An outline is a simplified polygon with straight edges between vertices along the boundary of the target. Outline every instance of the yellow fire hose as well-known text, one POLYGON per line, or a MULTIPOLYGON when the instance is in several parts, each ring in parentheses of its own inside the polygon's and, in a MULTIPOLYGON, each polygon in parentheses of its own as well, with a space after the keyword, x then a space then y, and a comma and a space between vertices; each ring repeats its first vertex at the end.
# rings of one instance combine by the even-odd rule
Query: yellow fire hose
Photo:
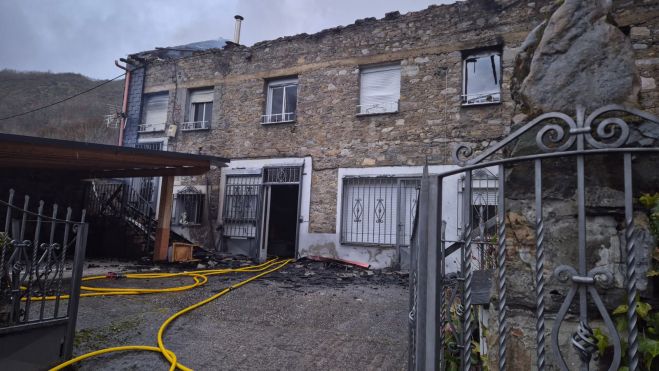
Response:
MULTIPOLYGON (((183 309, 166 319, 160 327, 157 336, 157 347, 140 345, 134 345, 111 347, 87 353, 60 364, 50 369, 50 371, 56 371, 78 362, 98 355, 123 351, 151 351, 161 353, 170 363, 170 371, 174 371, 177 368, 183 371, 191 371, 193 370, 178 362, 175 353, 165 347, 163 339, 164 332, 169 324, 182 315, 202 306, 252 281, 282 268, 293 260, 292 259, 284 260, 273 259, 262 264, 237 268, 233 268, 210 270, 200 270, 188 272, 172 273, 141 273, 127 274, 121 277, 137 279, 151 279, 181 277, 193 277, 193 284, 183 286, 157 289, 131 288, 102 288, 86 286, 81 286, 81 290, 92 291, 80 295, 81 297, 115 295, 134 295, 184 291, 203 285, 208 281, 208 276, 224 274, 234 272, 262 272, 245 280, 239 282, 210 297, 183 309)), ((108 278, 106 276, 90 276, 83 278, 83 282, 108 278)), ((55 300, 56 296, 39 297, 31 300, 55 300)), ((60 299, 66 299, 69 295, 61 295, 60 299)))

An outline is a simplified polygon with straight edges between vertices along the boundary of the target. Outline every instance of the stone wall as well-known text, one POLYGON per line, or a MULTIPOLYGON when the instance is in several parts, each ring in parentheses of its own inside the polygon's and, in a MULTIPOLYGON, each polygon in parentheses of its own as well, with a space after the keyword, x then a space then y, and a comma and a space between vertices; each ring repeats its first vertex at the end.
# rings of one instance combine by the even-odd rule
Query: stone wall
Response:
MULTIPOLYGON (((215 89, 212 130, 208 132, 180 132, 168 142, 168 150, 205 153, 231 158, 293 157, 313 156, 314 171, 323 172, 314 176, 310 232, 326 232, 335 230, 336 180, 329 182, 329 174, 335 174, 338 167, 422 165, 428 157, 431 163, 449 163, 452 143, 467 142, 481 148, 505 136, 515 111, 515 103, 511 100, 509 89, 516 49, 535 25, 541 22, 552 9, 552 1, 520 2, 511 5, 503 1, 469 1, 448 5, 432 6, 425 10, 401 15, 396 12, 387 14, 384 19, 368 18, 347 26, 334 28, 312 35, 305 34, 257 43, 251 47, 230 45, 221 51, 202 52, 176 61, 150 61, 146 68, 144 93, 170 91, 169 123, 180 123, 186 112, 188 89, 210 87, 215 89), (462 51, 487 47, 497 48, 502 51, 503 63, 502 103, 488 106, 466 107, 461 106, 462 78, 462 51), (368 116, 356 116, 356 107, 359 103, 359 66, 389 62, 401 64, 400 112, 368 116), (297 76, 299 80, 297 119, 295 123, 268 125, 259 124, 265 105, 265 86, 268 78, 297 76)), ((141 57, 149 60, 149 55, 142 53, 141 57)))
MULTIPOLYGON (((577 104, 583 106, 589 113, 605 104, 620 103, 658 115, 656 80, 658 76, 659 3, 646 1, 624 2, 566 0, 536 32, 529 35, 516 59, 512 95, 518 103, 515 112, 516 121, 523 122, 542 113, 558 111, 574 116, 577 104)), ((508 280, 507 296, 511 311, 509 351, 516 361, 515 368, 532 369, 535 365, 535 309, 536 301, 534 280, 536 249, 535 207, 533 197, 533 164, 523 164, 509 168, 506 173, 507 239, 508 272, 515 272, 515 280, 508 280)), ((588 269, 599 267, 613 273, 613 286, 599 291, 603 302, 609 312, 625 301, 624 283, 626 268, 623 167, 621 155, 588 156, 585 161, 586 262, 588 269)), ((548 340, 553 320, 569 288, 552 274, 558 265, 578 266, 577 191, 576 161, 572 158, 543 160, 543 188, 544 246, 545 308, 548 340)), ((637 228, 637 265, 638 289, 645 290, 649 286, 644 274, 650 266, 651 254, 656 244, 649 231, 647 216, 638 209, 633 218, 637 228)), ((636 155, 633 162, 634 198, 657 191, 657 155, 636 155)), ((629 144, 659 147, 659 131, 656 126, 629 118, 631 129, 629 144)), ((562 325, 559 340, 570 369, 578 368, 579 360, 569 340, 578 323, 574 309, 562 325)), ((533 134, 517 142, 512 156, 538 152, 533 134)), ((591 328, 605 328, 592 301, 589 305, 591 328)), ((496 344, 496 315, 490 318, 489 345, 496 344)), ((547 341, 547 369, 558 369, 557 362, 547 341)), ((591 369, 604 368, 594 358, 591 362, 591 369)), ((490 358, 490 366, 494 367, 496 359, 490 358)))

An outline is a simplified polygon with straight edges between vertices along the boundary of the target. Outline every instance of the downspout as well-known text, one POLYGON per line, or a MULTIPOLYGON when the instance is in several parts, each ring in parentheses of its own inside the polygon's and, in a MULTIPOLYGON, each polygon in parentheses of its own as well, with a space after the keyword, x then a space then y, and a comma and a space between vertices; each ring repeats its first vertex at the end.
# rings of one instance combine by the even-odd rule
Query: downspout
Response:
POLYGON ((127 108, 128 92, 131 74, 131 70, 129 68, 121 66, 117 60, 115 60, 115 65, 120 68, 126 71, 125 76, 124 90, 121 114, 121 122, 119 130, 118 146, 122 146, 124 137, 124 131, 127 119, 127 113, 126 115, 127 108))

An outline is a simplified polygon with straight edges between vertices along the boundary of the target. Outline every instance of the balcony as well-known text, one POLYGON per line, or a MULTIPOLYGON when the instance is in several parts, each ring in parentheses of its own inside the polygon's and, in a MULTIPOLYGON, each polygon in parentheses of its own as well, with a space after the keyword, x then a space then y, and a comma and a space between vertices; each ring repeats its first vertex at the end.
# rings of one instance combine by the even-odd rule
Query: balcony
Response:
POLYGON ((296 112, 290 112, 288 113, 272 114, 266 115, 262 115, 261 122, 263 124, 270 124, 279 123, 294 122, 296 119, 296 112))
POLYGON ((159 123, 155 124, 144 124, 138 125, 138 133, 146 133, 157 132, 161 132, 165 131, 166 125, 166 123, 159 123))
POLYGON ((181 130, 184 131, 210 130, 210 121, 205 120, 207 121, 195 121, 185 122, 181 123, 181 130))
POLYGON ((462 106, 476 105, 495 104, 501 102, 501 95, 500 91, 493 91, 487 92, 473 94, 469 94, 461 95, 462 101, 462 106))

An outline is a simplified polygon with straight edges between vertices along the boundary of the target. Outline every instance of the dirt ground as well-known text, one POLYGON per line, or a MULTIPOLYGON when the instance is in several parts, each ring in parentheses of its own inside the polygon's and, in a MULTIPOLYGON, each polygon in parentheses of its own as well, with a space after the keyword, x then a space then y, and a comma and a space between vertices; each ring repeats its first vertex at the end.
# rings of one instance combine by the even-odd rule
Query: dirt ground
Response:
MULTIPOLYGON (((164 343, 177 354, 181 363, 196 370, 307 370, 312 369, 335 370, 405 370, 407 363, 407 337, 408 295, 407 278, 394 272, 374 272, 333 263, 305 261, 291 264, 282 270, 254 281, 176 320, 167 330, 164 343)), ((112 346, 127 345, 156 345, 156 333, 161 323, 178 310, 206 298, 255 273, 232 273, 228 275, 210 277, 206 285, 186 292, 135 296, 81 298, 74 355, 112 346)), ((165 369, 169 365, 159 353, 143 352, 124 352, 100 356, 81 362, 78 367, 82 370, 128 370, 165 369)), ((190 278, 159 280, 120 280, 103 283, 107 286, 167 287, 188 283, 190 278)))

